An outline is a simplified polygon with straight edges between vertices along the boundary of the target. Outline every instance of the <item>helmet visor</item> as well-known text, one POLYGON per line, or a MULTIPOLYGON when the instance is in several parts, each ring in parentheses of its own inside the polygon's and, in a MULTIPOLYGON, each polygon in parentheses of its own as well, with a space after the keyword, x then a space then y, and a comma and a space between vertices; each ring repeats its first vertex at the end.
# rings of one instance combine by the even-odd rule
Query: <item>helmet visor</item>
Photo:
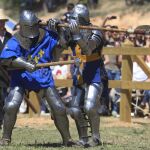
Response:
POLYGON ((38 36, 39 34, 39 26, 40 25, 36 24, 32 26, 31 26, 26 25, 20 26, 20 34, 25 37, 30 38, 34 38, 38 36))

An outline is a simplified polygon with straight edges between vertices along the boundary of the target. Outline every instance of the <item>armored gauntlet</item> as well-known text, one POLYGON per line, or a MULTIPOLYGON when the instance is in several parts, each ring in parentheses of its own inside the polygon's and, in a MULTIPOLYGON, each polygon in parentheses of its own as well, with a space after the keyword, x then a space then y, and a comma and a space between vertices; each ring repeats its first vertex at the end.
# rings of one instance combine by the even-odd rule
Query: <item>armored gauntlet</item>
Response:
POLYGON ((58 24, 60 24, 60 21, 57 19, 49 19, 48 24, 48 28, 49 30, 53 30, 53 31, 57 32, 58 28, 58 24))
POLYGON ((27 61, 20 57, 17 58, 13 60, 12 59, 11 65, 12 67, 25 69, 30 72, 31 72, 35 71, 36 67, 36 65, 31 62, 27 61))

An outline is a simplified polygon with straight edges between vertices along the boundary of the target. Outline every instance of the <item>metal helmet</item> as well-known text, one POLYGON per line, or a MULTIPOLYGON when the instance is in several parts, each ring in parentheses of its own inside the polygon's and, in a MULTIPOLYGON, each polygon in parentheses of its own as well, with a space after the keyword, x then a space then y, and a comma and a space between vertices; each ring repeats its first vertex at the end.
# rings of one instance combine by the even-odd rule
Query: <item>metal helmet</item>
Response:
POLYGON ((38 26, 39 21, 40 21, 32 11, 26 10, 22 12, 20 16, 19 25, 20 23, 20 32, 21 36, 29 38, 34 38, 38 36, 39 34, 39 24, 38 26))
POLYGON ((77 21, 80 25, 86 25, 90 24, 89 10, 88 7, 82 4, 79 4, 75 5, 75 6, 73 10, 71 19, 73 19, 77 21))

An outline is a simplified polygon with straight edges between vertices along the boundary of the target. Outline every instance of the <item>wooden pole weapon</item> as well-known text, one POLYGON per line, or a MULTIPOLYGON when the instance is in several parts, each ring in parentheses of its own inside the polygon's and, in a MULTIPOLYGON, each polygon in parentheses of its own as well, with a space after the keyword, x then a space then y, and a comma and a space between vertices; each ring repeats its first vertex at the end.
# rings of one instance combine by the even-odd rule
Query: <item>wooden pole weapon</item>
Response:
MULTIPOLYGON (((122 33, 121 32, 129 34, 143 34, 150 35, 150 25, 143 25, 139 26, 135 29, 134 30, 128 29, 118 29, 108 28, 93 26, 83 26, 79 25, 79 29, 95 30, 99 30, 113 32, 118 32, 122 33)), ((58 24, 58 28, 59 27, 69 28, 69 24, 58 24)), ((46 22, 40 22, 39 24, 42 26, 47 26, 48 23, 46 22)))

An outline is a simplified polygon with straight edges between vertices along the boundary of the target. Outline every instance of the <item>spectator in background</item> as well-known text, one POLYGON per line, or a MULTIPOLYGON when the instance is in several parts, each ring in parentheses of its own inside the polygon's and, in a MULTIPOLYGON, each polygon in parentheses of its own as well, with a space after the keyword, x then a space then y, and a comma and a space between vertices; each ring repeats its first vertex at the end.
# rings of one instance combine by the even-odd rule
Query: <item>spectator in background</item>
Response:
MULTIPOLYGON (((106 54, 105 59, 105 63, 104 61, 106 69, 108 75, 108 79, 111 80, 120 80, 121 73, 120 68, 118 65, 119 61, 119 57, 117 56, 107 56, 106 54)), ((112 115, 116 117, 118 115, 119 111, 119 109, 117 103, 118 97, 115 96, 113 100, 112 98, 112 115)), ((119 93, 119 89, 115 89, 118 91, 119 93)))
MULTIPOLYGON (((150 109, 150 90, 145 90, 144 92, 144 96, 142 102, 141 101, 141 106, 144 106, 145 108, 145 114, 148 113, 149 113, 150 109)), ((146 55, 148 56, 145 56, 145 62, 150 69, 150 55, 146 55)), ((146 81, 146 82, 150 82, 150 81, 149 77, 146 81)))
POLYGON ((150 46, 150 35, 145 35, 145 47, 149 48, 150 46))
MULTIPOLYGON (((0 67, 0 129, 3 123, 3 119, 4 111, 3 113, 4 100, 7 94, 7 89, 9 85, 9 77, 5 68, 1 66, 0 67)), ((1 8, 0 11, 0 55, 1 53, 1 52, 4 47, 4 46, 9 39, 11 38, 11 34, 8 32, 7 31, 5 27, 5 24, 8 19, 7 20, 5 16, 4 18, 3 10, 1 8)))
MULTIPOLYGON (((54 80, 55 79, 67 79, 71 78, 70 65, 56 65, 58 66, 54 66, 52 72, 54 80)), ((59 93, 62 98, 65 97, 69 96, 71 95, 70 90, 69 91, 67 87, 60 87, 58 90, 59 93)), ((62 55, 59 60, 59 61, 63 61, 67 60, 67 55, 62 55)))
MULTIPOLYGON (((103 27, 107 27, 106 23, 108 23, 106 22, 113 19, 117 19, 117 16, 107 16, 102 23, 101 27, 102 26, 103 27)), ((109 24, 108 26, 110 26, 109 24)))
MULTIPOLYGON (((133 81, 145 82, 149 82, 150 80, 148 77, 139 65, 135 62, 133 62, 133 81)), ((141 101, 141 106, 144 107, 145 111, 145 114, 144 115, 149 112, 150 96, 150 90, 145 90, 144 92, 144 96, 142 102, 141 101)), ((143 57, 143 59, 149 68, 150 66, 150 55, 146 55, 148 56, 143 57)))
POLYGON ((73 3, 69 3, 67 6, 67 12, 65 13, 64 14, 62 19, 60 19, 66 23, 68 23, 70 18, 70 16, 74 7, 74 4, 73 3))
MULTIPOLYGON (((108 47, 121 46, 125 45, 129 45, 137 47, 150 47, 150 37, 149 35, 135 34, 129 34, 129 35, 123 32, 118 32, 120 33, 115 32, 105 31, 106 45, 108 47)), ((134 62, 133 65, 133 80, 136 81, 141 81, 145 82, 150 81, 147 76, 136 62, 134 62)), ((112 57, 110 62, 109 58, 110 60, 109 56, 105 56, 105 62, 108 75, 109 79, 113 79, 111 77, 114 73, 115 67, 111 67, 113 68, 110 72, 110 68, 108 68, 107 63, 110 65, 109 67, 114 65, 114 62, 119 61, 118 68, 119 66, 119 71, 120 73, 121 61, 121 56, 117 56, 113 58, 112 57)), ((147 111, 148 113, 150 106, 149 107, 150 100, 150 92, 149 90, 145 90, 147 91, 144 91, 144 98, 141 104, 147 111)), ((111 98, 113 99, 113 103, 118 101, 118 99, 120 96, 120 94, 115 90, 113 88, 110 93, 111 98), (114 93, 113 94, 113 89, 114 91, 114 93)), ((118 116, 118 107, 119 108, 116 104, 112 104, 112 114, 115 116, 118 116), (117 114, 114 110, 114 107, 117 111, 117 114)), ((105 19, 102 25, 106 28, 114 28, 114 26, 108 25, 106 25, 106 23, 109 17, 105 19)), ((147 56, 144 58, 143 59, 150 68, 150 56, 147 56)), ((132 26, 131 28, 130 26, 131 30, 133 30, 132 26)), ((120 75, 117 77, 118 78, 120 75)))
POLYGON ((142 47, 146 45, 145 36, 140 34, 136 34, 135 39, 135 44, 134 42, 135 46, 136 47, 142 47))
POLYGON ((98 1, 100 0, 89 0, 89 2, 88 2, 90 7, 92 8, 96 8, 98 4, 98 1))
POLYGON ((88 5, 88 0, 79 0, 77 4, 82 4, 86 6, 88 5))
MULTIPOLYGON (((121 63, 122 59, 121 56, 111 55, 112 56, 106 55, 104 56, 105 60, 104 62, 106 70, 108 75, 108 79, 111 80, 120 80, 121 72, 120 67, 121 69, 121 63)), ((108 33, 106 34, 110 36, 106 36, 107 43, 107 47, 117 47, 121 46, 119 38, 117 34, 115 33, 106 32, 108 33)), ((117 104, 117 101, 119 97, 117 95, 112 98, 111 97, 112 103, 112 115, 116 117, 117 117, 119 112, 119 108, 117 104)), ((116 89, 117 92, 119 92, 119 89, 116 89)))
POLYGON ((78 3, 79 4, 85 4, 83 5, 88 6, 92 8, 96 8, 99 0, 79 0, 78 3))
MULTIPOLYGON (((133 81, 137 81, 141 82, 139 81, 143 82, 147 80, 148 78, 144 71, 142 69, 137 63, 138 62, 133 62, 133 81)), ((144 59, 144 58, 143 57, 143 59, 144 59)))

